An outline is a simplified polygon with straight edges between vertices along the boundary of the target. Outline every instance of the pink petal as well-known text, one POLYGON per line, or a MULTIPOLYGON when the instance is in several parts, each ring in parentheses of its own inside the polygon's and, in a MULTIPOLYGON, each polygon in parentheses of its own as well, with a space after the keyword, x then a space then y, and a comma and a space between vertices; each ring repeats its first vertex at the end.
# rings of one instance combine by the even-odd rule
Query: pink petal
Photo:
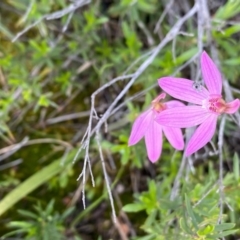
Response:
POLYGON ((216 128, 217 123, 217 119, 218 115, 212 114, 211 115, 211 116, 202 123, 196 130, 190 140, 186 148, 186 156, 188 156, 192 154, 197 151, 209 142, 213 136, 216 128))
POLYGON ((201 89, 197 90, 193 87, 194 82, 193 81, 181 78, 167 77, 166 77, 159 79, 158 82, 161 88, 170 95, 175 98, 192 103, 200 105, 204 99, 208 98, 209 94, 205 87, 202 86, 201 89))
POLYGON ((165 135, 168 140, 173 147, 178 150, 183 150, 184 146, 184 142, 182 133, 181 129, 177 128, 166 127, 162 126, 164 127, 162 128, 165 135))
POLYGON ((227 110, 224 112, 231 114, 235 113, 238 109, 240 105, 240 103, 239 99, 235 99, 235 100, 228 103, 227 104, 227 110))
POLYGON ((150 124, 152 120, 153 122, 153 113, 151 109, 144 112, 140 115, 138 116, 133 125, 129 139, 128 144, 130 146, 136 144, 145 134, 148 129, 148 128, 150 124))
POLYGON ((145 135, 145 142, 147 150, 148 157, 150 161, 154 163, 155 162, 158 160, 161 154, 162 148, 162 127, 154 121, 152 121, 152 122, 149 126, 148 130, 145 135))
POLYGON ((169 127, 180 128, 185 128, 195 126, 200 124, 206 120, 212 113, 209 112, 204 109, 200 106, 185 106, 183 107, 178 107, 167 109, 163 111, 156 116, 156 120, 160 125, 169 127))
POLYGON ((186 105, 182 103, 182 102, 174 100, 170 101, 169 101, 165 103, 168 108, 179 107, 185 106, 186 105))
POLYGON ((222 90, 222 80, 220 71, 218 69, 212 60, 205 51, 204 51, 201 56, 201 65, 202 75, 205 83, 208 89, 211 94, 221 94, 222 90))

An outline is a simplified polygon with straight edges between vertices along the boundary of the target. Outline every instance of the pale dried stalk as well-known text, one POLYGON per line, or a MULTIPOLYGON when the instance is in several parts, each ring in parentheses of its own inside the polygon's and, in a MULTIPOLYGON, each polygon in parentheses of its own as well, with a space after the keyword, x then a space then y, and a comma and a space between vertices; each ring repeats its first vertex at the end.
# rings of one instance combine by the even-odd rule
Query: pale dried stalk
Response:
POLYGON ((67 7, 61 10, 57 11, 56 12, 44 15, 40 18, 28 26, 18 33, 17 34, 12 40, 12 42, 14 42, 20 37, 34 27, 44 20, 51 20, 60 18, 68 14, 70 14, 68 19, 67 20, 67 21, 63 28, 63 32, 66 31, 66 27, 67 28, 72 17, 72 13, 79 8, 91 2, 91 0, 76 0, 75 2, 71 4, 67 7))
POLYGON ((155 33, 157 33, 159 30, 161 24, 164 18, 168 12, 171 8, 174 2, 174 0, 173 0, 169 1, 169 2, 165 8, 158 21, 155 27, 154 32, 155 33))
MULTIPOLYGON (((143 90, 137 93, 131 97, 130 97, 124 101, 124 102, 120 104, 112 111, 111 116, 118 111, 128 103, 128 102, 138 98, 145 95, 146 93, 155 88, 158 84, 159 83, 156 83, 146 89, 143 90)), ((186 67, 195 61, 195 60, 198 56, 198 53, 197 53, 190 59, 183 64, 179 67, 176 70, 172 75, 173 76, 174 76, 186 67)))
MULTIPOLYGON (((206 32, 206 35, 209 41, 211 39, 211 35, 209 31, 211 28, 211 21, 209 13, 208 5, 206 0, 198 0, 198 16, 197 20, 198 32, 197 38, 198 50, 199 57, 203 50, 203 40, 204 32, 206 32)), ((202 80, 200 80, 200 61, 198 61, 197 64, 196 76, 195 79, 194 78, 196 84, 203 84, 202 80)))
MULTIPOLYGON (((222 150, 223 148, 224 130, 226 118, 226 114, 225 116, 224 114, 220 124, 218 142, 219 165, 219 189, 218 189, 220 197, 219 200, 219 205, 220 211, 218 221, 219 225, 221 222, 223 217, 223 213, 224 203, 226 204, 230 211, 233 211, 232 207, 228 204, 225 198, 224 194, 223 175, 223 152, 222 150)), ((224 77, 222 74, 223 82, 223 86, 225 94, 225 97, 227 101, 232 101, 233 99, 232 91, 228 82, 224 77)), ((214 45, 211 45, 211 50, 214 61, 220 70, 220 62, 218 56, 217 50, 214 45)), ((240 126, 240 115, 238 111, 234 114, 234 118, 235 118, 238 125, 240 126)))
MULTIPOLYGON (((192 9, 184 16, 176 22, 176 23, 171 29, 166 36, 161 42, 154 50, 148 58, 144 61, 133 75, 130 80, 116 98, 113 102, 108 108, 99 120, 93 131, 92 128, 92 123, 94 113, 96 116, 95 103, 95 96, 105 88, 110 86, 116 82, 116 79, 113 80, 99 88, 97 91, 92 94, 91 99, 91 107, 88 127, 83 139, 82 144, 75 158, 76 159, 81 150, 85 148, 85 155, 83 169, 78 179, 79 180, 82 176, 83 188, 82 193, 82 197, 84 208, 85 206, 85 194, 86 172, 86 167, 88 162, 89 168, 91 167, 89 156, 89 148, 90 140, 91 136, 95 133, 99 133, 100 129, 111 115, 113 110, 119 101, 127 92, 136 80, 147 68, 153 61, 162 49, 164 47, 179 34, 180 29, 183 24, 191 17, 197 12, 198 7, 198 3, 196 2, 192 9)), ((108 182, 106 182, 109 196, 112 208, 113 215, 115 214, 115 210, 112 202, 112 196, 110 187, 108 182)), ((100 146, 99 138, 96 138, 98 146, 100 146)), ((92 182, 94 185, 93 175, 92 177, 92 182)), ((103 156, 101 156, 102 163, 103 161, 103 156)), ((105 175, 106 170, 105 168, 104 175, 105 175)), ((106 167, 103 165, 103 169, 106 167)), ((101 150, 100 153, 101 155, 101 150)))
POLYGON ((219 131, 218 139, 218 143, 219 161, 219 196, 220 194, 219 203, 219 207, 220 211, 218 221, 219 225, 221 223, 223 216, 224 198, 224 193, 223 176, 223 148, 224 136, 224 132, 226 117, 224 114, 221 120, 219 131))
POLYGON ((104 159, 101 145, 100 140, 100 130, 99 128, 96 132, 96 137, 99 153, 101 161, 103 171, 105 180, 108 193, 111 206, 112 210, 112 214, 114 222, 116 222, 117 221, 116 212, 115 210, 113 198, 111 190, 111 185, 107 172, 104 159))
POLYGON ((186 165, 187 161, 187 159, 185 155, 183 155, 181 162, 181 164, 178 171, 177 176, 175 178, 173 187, 171 192, 170 199, 172 201, 177 197, 179 190, 181 181, 180 181, 182 177, 184 169, 186 165))
POLYGON ((53 143, 61 145, 66 149, 72 149, 72 147, 70 143, 58 139, 44 138, 30 140, 28 139, 30 138, 26 137, 22 140, 23 141, 16 144, 11 145, 7 147, 0 149, 0 161, 1 161, 12 155, 23 147, 36 144, 50 143, 51 144, 53 143))

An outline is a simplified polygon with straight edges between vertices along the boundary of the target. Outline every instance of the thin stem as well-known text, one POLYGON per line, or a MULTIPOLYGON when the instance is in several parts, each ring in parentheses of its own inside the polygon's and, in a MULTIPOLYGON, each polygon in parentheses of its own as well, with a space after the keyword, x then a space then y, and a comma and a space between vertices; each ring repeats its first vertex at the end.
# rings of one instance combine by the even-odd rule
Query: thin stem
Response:
POLYGON ((221 223, 223 215, 224 199, 224 193, 223 176, 223 151, 224 133, 224 129, 225 125, 226 117, 224 114, 221 120, 219 132, 218 144, 219 160, 219 193, 220 197, 219 202, 220 213, 219 214, 218 223, 221 223))

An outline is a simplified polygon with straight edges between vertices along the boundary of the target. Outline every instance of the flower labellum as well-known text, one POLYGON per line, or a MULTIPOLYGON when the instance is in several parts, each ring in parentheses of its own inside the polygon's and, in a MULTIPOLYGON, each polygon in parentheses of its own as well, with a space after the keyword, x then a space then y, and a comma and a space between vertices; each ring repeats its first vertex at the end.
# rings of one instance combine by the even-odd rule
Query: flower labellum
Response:
POLYGON ((197 91, 194 87, 194 83, 193 81, 181 78, 165 77, 158 80, 160 87, 171 96, 176 98, 196 105, 177 107, 173 109, 167 109, 157 116, 156 121, 163 126, 171 127, 184 128, 195 126, 199 125, 189 141, 185 153, 187 157, 197 151, 209 142, 213 136, 216 128, 218 116, 225 113, 232 114, 236 112, 240 105, 239 99, 226 103, 221 94, 222 92, 222 83, 221 74, 207 53, 204 51, 201 56, 201 67, 203 79, 207 88, 201 85, 201 90, 197 91))
POLYGON ((163 126, 155 121, 156 117, 162 114, 166 109, 170 109, 176 107, 181 107, 185 105, 178 101, 170 101, 163 103, 160 100, 165 98, 166 94, 162 92, 157 98, 153 100, 150 108, 146 111, 139 115, 135 121, 132 128, 128 144, 129 146, 134 145, 144 137, 145 137, 145 142, 147 150, 148 157, 151 162, 156 162, 159 158, 161 154, 162 148, 162 131, 170 143, 175 149, 179 150, 183 150, 184 146, 183 136, 180 128, 175 128, 163 126))

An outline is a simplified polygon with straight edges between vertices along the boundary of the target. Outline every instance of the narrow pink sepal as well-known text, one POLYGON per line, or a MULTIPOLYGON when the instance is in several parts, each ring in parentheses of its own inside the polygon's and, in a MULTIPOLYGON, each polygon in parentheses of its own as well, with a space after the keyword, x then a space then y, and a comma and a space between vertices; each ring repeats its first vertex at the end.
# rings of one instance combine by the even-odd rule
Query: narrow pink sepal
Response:
POLYGON ((204 51, 201 56, 201 65, 202 75, 205 83, 211 95, 212 94, 221 94, 222 90, 222 80, 220 71, 218 69, 212 60, 206 52, 204 51))
POLYGON ((173 147, 178 150, 183 150, 184 146, 184 141, 181 129, 180 128, 176 128, 166 127, 163 126, 162 128, 165 135, 168 140, 173 147))
POLYGON ((189 156, 192 154, 197 151, 209 142, 213 136, 216 128, 218 115, 212 114, 207 118, 196 130, 190 140, 186 148, 185 156, 189 156))
POLYGON ((201 105, 202 104, 202 100, 206 99, 209 97, 209 93, 206 88, 202 86, 200 90, 196 90, 194 87, 194 83, 193 81, 181 78, 168 77, 164 77, 158 80, 158 82, 160 87, 166 92, 173 97, 178 99, 192 103, 201 105))
POLYGON ((200 106, 182 106, 184 107, 180 107, 170 108, 165 110, 158 114, 156 118, 156 121, 163 126, 179 128, 185 128, 195 126, 200 124, 206 120, 212 113, 209 112, 200 106))
POLYGON ((227 104, 227 108, 225 112, 230 114, 234 114, 238 109, 240 105, 240 103, 239 99, 235 99, 235 100, 228 103, 227 104))
POLYGON ((162 92, 164 93, 159 94, 152 102, 156 102, 160 101, 160 100, 165 98, 166 97, 166 93, 162 92))
POLYGON ((154 121, 149 125, 149 126, 148 130, 145 135, 145 142, 147 150, 148 157, 150 161, 154 163, 155 162, 158 160, 161 154, 162 148, 162 127, 154 121))
POLYGON ((128 143, 129 146, 136 144, 145 134, 148 129, 149 126, 153 120, 153 113, 151 109, 149 109, 138 116, 135 121, 132 127, 132 128, 128 143))

